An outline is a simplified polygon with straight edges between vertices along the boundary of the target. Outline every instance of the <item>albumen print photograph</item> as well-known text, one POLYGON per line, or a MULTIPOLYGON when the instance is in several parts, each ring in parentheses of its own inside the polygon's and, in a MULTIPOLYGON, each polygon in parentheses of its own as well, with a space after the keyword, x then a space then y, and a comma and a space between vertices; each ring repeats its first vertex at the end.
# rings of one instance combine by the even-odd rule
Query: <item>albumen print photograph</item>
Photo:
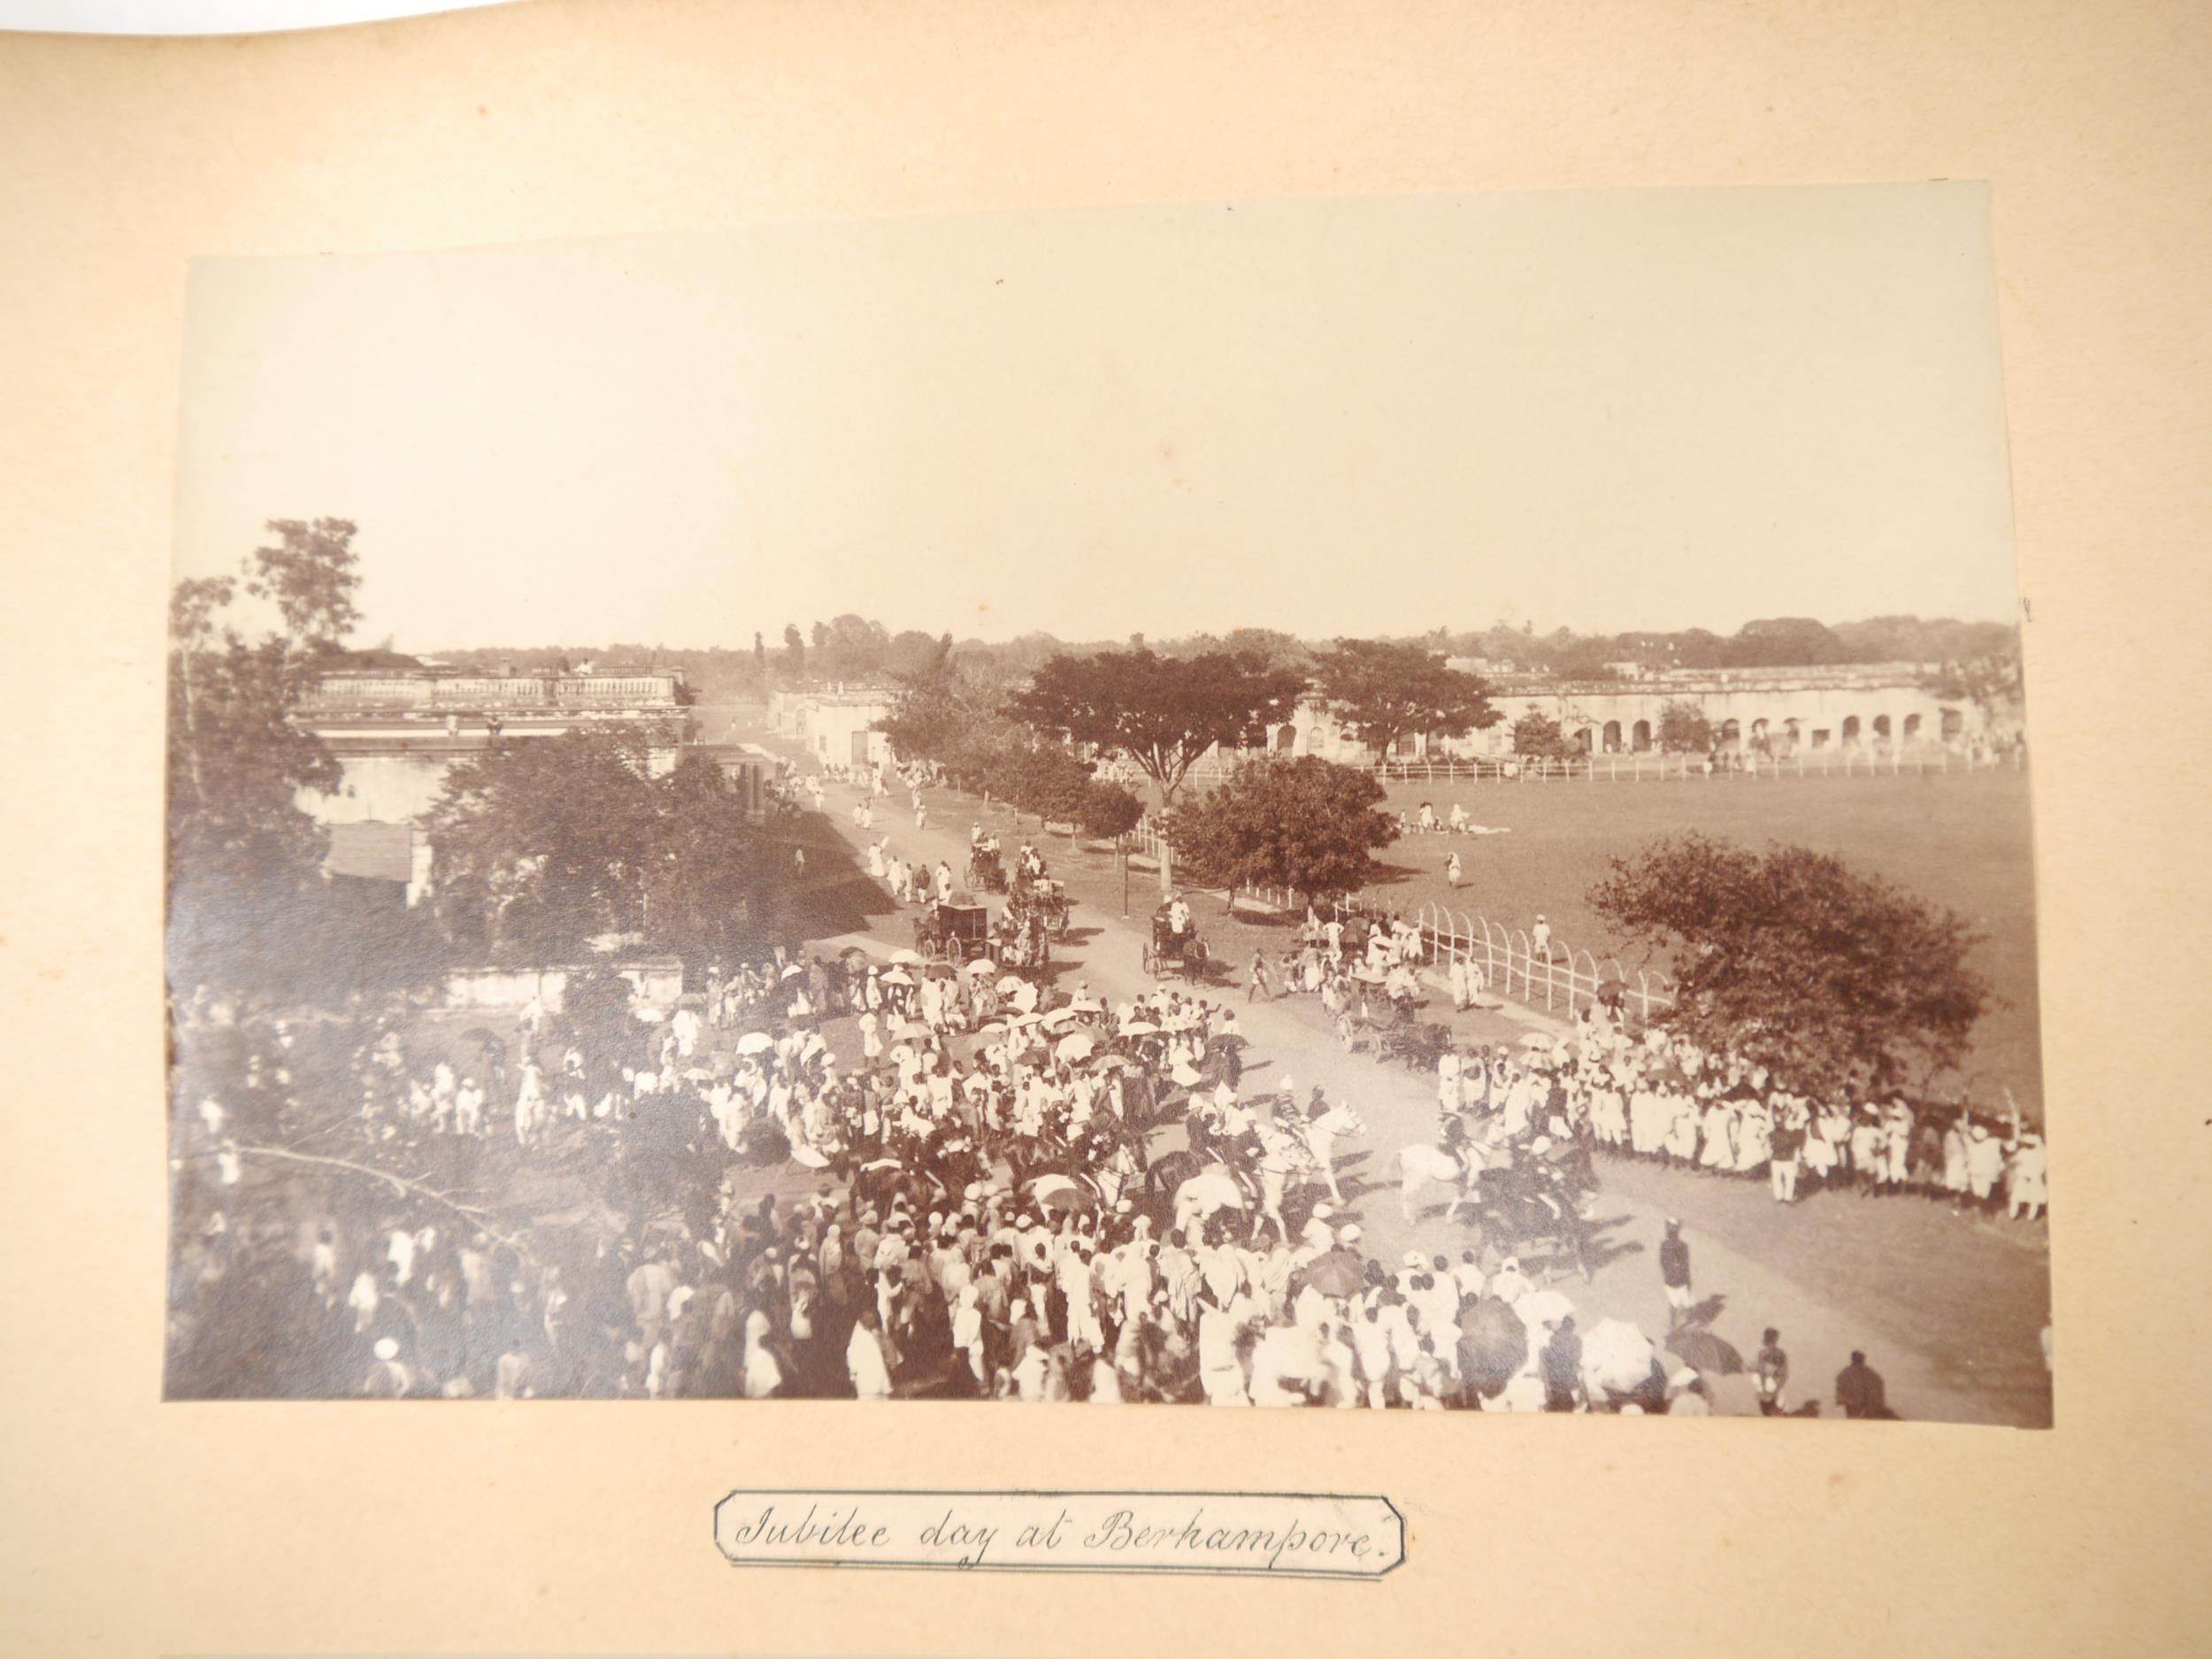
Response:
POLYGON ((678 235, 195 263, 186 316, 166 750, 170 1224, 165 1383, 169 1399, 916 1399, 1769 1418, 2049 1425, 2053 1354, 2027 732, 1986 193, 1927 185, 1235 202, 756 226, 678 235))

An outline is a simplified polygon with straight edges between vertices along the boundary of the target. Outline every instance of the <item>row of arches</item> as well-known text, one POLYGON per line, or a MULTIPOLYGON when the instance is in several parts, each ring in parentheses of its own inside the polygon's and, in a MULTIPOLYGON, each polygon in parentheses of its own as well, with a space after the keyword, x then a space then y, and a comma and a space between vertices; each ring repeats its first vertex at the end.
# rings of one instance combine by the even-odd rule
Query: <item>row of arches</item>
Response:
MULTIPOLYGON (((1916 742, 1927 735, 1924 716, 1916 711, 1896 721, 1886 712, 1866 720, 1857 714, 1847 715, 1833 727, 1795 716, 1775 721, 1758 717, 1746 725, 1733 717, 1713 725, 1715 747, 1724 752, 1829 748, 1832 744, 1845 748, 1916 742)), ((1658 747, 1655 723, 1643 718, 1626 725, 1617 719, 1583 726, 1573 734, 1580 748, 1602 753, 1643 753, 1658 747)), ((1962 734, 1964 720, 1962 711, 1947 709, 1939 711, 1939 732, 1942 740, 1948 742, 1962 734)))

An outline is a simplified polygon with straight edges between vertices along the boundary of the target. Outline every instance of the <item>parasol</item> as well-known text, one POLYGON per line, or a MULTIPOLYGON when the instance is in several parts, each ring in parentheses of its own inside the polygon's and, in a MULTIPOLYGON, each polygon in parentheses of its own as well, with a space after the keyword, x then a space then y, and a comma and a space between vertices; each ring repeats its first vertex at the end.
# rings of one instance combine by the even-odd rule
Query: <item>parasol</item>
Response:
POLYGON ((741 1056, 757 1055, 772 1049, 774 1046, 774 1040, 765 1032, 755 1031, 745 1034, 739 1039, 736 1047, 736 1053, 741 1056))
POLYGON ((979 977, 987 976, 995 970, 995 965, 987 957, 979 956, 966 964, 964 972, 970 975, 979 977))
POLYGON ((1540 1032, 1530 1032, 1520 1040, 1522 1047, 1532 1049, 1550 1049, 1555 1040, 1549 1035, 1540 1032))
POLYGON ((1601 1321, 1584 1337, 1582 1359, 1584 1381, 1594 1395, 1607 1394, 1628 1394, 1643 1386, 1649 1379, 1656 1352, 1649 1340, 1633 1325, 1610 1317, 1601 1321))
POLYGON ((892 954, 890 960, 894 966, 919 965, 923 959, 918 952, 910 949, 902 949, 892 954))
POLYGON ((1124 1034, 1133 1036, 1156 1034, 1162 1030, 1157 1025, 1142 1021, 1138 1021, 1125 1025, 1122 1028, 1124 1034))
POLYGON ((892 1022, 887 1033, 895 1040, 908 1040, 924 1038, 929 1035, 929 1027, 923 1024, 904 1018, 892 1022))
POLYGON ((1178 1064, 1170 1073, 1173 1081, 1187 1087, 1194 1087, 1204 1080, 1202 1074, 1195 1068, 1187 1062, 1178 1064))
POLYGON ((790 1155, 791 1160, 806 1167, 818 1170, 828 1167, 830 1160, 826 1155, 810 1147, 800 1146, 792 1148, 790 1155))
POLYGON ((802 975, 804 971, 798 964, 792 964, 785 966, 780 977, 786 979, 802 975))
POLYGON ((1072 1210, 1086 1207, 1087 1196, 1081 1186, 1065 1175, 1048 1174, 1035 1179, 1031 1184, 1031 1198, 1042 1209, 1072 1210))
POLYGON ((951 964, 944 962, 933 962, 923 969, 924 977, 939 979, 951 979, 956 978, 958 971, 951 964))
POLYGON ((1019 976, 1010 974, 1002 976, 997 982, 996 988, 1002 995, 1011 995, 1018 991, 1025 982, 1019 976))
POLYGON ((1564 1294, 1555 1290, 1543 1289, 1526 1292, 1513 1304, 1516 1312, 1532 1328, 1555 1327, 1566 1318, 1573 1317, 1576 1311, 1573 1304, 1564 1294))
POLYGON ((1063 1007, 1050 1011, 1042 1016, 1042 1024, 1048 1027, 1057 1028, 1073 1021, 1079 1017, 1072 1007, 1063 1007))
POLYGON ((1341 1250, 1324 1254, 1308 1264, 1304 1271, 1307 1281, 1324 1295, 1340 1297, 1355 1294, 1364 1281, 1364 1268, 1360 1257, 1341 1250))
POLYGON ((1694 1327, 1679 1330, 1669 1338, 1667 1347, 1685 1363, 1703 1373, 1724 1376, 1741 1374, 1746 1369, 1740 1352, 1709 1330, 1694 1327))
POLYGON ((1102 1002, 1094 997, 1076 998, 1069 1006, 1074 1012, 1085 1014, 1100 1014, 1106 1010, 1102 1002))
POLYGON ((1076 1033, 1062 1039, 1056 1047, 1055 1055, 1063 1061, 1078 1061, 1089 1058, 1096 1048, 1095 1041, 1086 1033, 1076 1033))
POLYGON ((1496 1399, 1513 1378, 1527 1369, 1532 1356, 1527 1325, 1513 1307, 1496 1298, 1485 1296, 1474 1304, 1462 1317, 1458 1356, 1462 1379, 1486 1399, 1496 1399))
POLYGON ((1233 1178, 1225 1171, 1210 1169, 1193 1177, 1178 1188, 1175 1198, 1175 1208, 1179 1214, 1187 1206, 1195 1208, 1202 1216, 1224 1209, 1245 1210, 1247 1202, 1233 1178))
POLYGON ((894 969, 881 976, 881 982, 888 985, 910 986, 916 983, 915 979, 902 969, 894 969))

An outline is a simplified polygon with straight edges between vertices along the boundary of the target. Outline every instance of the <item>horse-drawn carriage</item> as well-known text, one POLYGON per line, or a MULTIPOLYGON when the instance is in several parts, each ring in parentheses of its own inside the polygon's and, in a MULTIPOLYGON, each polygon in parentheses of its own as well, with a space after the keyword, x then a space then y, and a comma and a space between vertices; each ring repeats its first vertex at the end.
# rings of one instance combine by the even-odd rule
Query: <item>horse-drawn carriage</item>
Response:
POLYGON ((1009 909, 1021 920, 1033 917, 1041 926, 1055 937, 1064 937, 1069 929, 1071 903, 1064 883, 1041 876, 1019 878, 1009 898, 1009 909))
POLYGON ((972 890, 995 894, 1006 892, 1007 878, 1002 858, 995 847, 979 846, 972 849, 965 872, 967 885, 972 890))
POLYGON ((1164 909, 1154 917, 1149 938, 1143 948, 1142 964, 1146 972, 1156 978, 1180 978, 1193 984, 1204 982, 1210 957, 1205 941, 1192 929, 1178 933, 1164 909))
POLYGON ((994 956, 988 907, 979 903, 945 902, 929 906, 915 920, 915 949, 926 961, 963 964, 972 960, 994 956))

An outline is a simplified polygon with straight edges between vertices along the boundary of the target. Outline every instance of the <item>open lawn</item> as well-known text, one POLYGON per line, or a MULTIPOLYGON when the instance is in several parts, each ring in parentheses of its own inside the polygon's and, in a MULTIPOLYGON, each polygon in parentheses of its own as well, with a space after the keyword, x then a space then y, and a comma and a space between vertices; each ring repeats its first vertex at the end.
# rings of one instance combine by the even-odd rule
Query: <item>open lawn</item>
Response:
POLYGON ((1617 857, 1660 835, 1695 830, 1756 848, 1787 842, 1839 855, 1854 866, 1960 911, 1986 936, 1972 962, 1990 980, 1996 997, 1982 1021, 1965 1071, 1978 1100, 1993 1104, 2007 1084, 2028 1111, 2040 1112, 2041 1097, 2028 777, 2010 770, 1889 778, 1722 779, 1663 782, 1478 782, 1392 784, 1389 803, 1410 816, 1426 800, 1444 817, 1461 801, 1473 822, 1511 832, 1491 836, 1408 835, 1381 855, 1392 873, 1366 896, 1400 911, 1434 902, 1523 930, 1541 912, 1550 921, 1555 942, 1606 956, 1622 949, 1588 906, 1587 895, 1617 857), (1464 874, 1456 895, 1448 886, 1443 867, 1449 851, 1459 851, 1464 874))

